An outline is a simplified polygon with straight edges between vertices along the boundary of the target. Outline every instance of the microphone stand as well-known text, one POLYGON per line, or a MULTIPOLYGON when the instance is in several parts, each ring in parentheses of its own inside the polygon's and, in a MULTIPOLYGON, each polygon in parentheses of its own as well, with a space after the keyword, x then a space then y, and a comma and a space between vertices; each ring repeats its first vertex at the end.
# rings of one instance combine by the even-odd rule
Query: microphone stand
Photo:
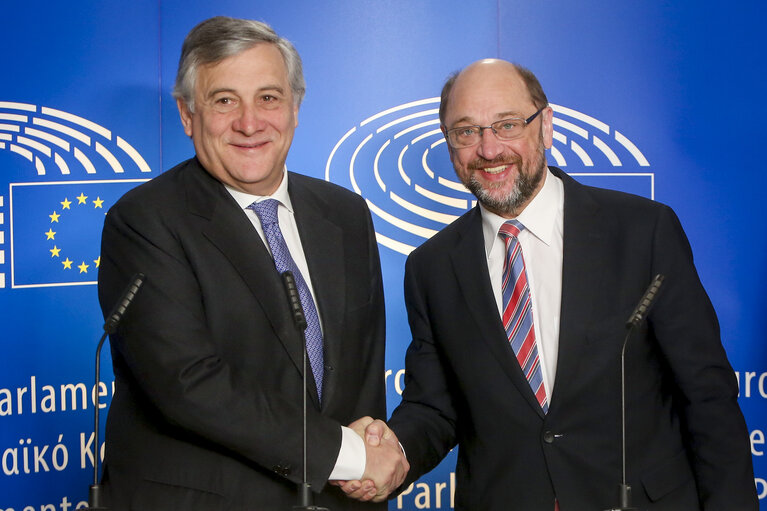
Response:
POLYGON ((96 397, 94 409, 94 444, 95 442, 94 455, 93 482, 89 487, 88 505, 87 510, 92 511, 105 511, 109 509, 103 505, 102 485, 98 483, 99 465, 99 460, 100 456, 99 449, 99 405, 98 398, 100 379, 100 357, 102 347, 106 338, 113 330, 107 327, 108 323, 104 324, 104 333, 101 337, 96 348, 95 367, 95 393, 96 397))
POLYGON ((109 511, 105 505, 102 492, 103 486, 98 483, 99 467, 99 440, 100 418, 98 397, 100 382, 100 360, 102 347, 107 336, 114 333, 125 312, 133 300, 144 281, 146 276, 142 273, 134 275, 128 287, 124 292, 121 299, 107 318, 103 326, 104 332, 97 345, 95 359, 95 382, 94 393, 96 398, 94 405, 94 459, 93 482, 89 487, 89 494, 87 511, 109 511))
POLYGON ((638 508, 632 507, 631 502, 631 486, 627 484, 626 469, 626 432, 625 363, 625 354, 628 341, 637 328, 645 319, 656 298, 658 292, 665 277, 661 274, 657 274, 653 280, 634 311, 631 315, 626 323, 628 331, 624 340, 621 352, 621 408, 622 478, 619 486, 620 502, 619 507, 610 508, 605 511, 637 511, 638 508))
POLYGON ((302 427, 303 443, 302 452, 303 474, 302 481, 299 485, 299 505, 291 507, 293 511, 329 511, 328 508, 314 506, 311 486, 308 482, 307 469, 307 354, 305 335, 307 324, 293 274, 289 270, 281 273, 288 298, 295 325, 302 341, 302 360, 303 410, 303 422, 302 427))
POLYGON ((622 479, 619 485, 620 501, 619 507, 613 507, 605 511, 637 511, 637 508, 631 506, 631 486, 627 484, 626 471, 626 440, 625 397, 625 354, 627 343, 631 335, 635 330, 635 323, 630 323, 629 329, 623 343, 621 354, 621 423, 622 433, 621 437, 622 445, 622 479))

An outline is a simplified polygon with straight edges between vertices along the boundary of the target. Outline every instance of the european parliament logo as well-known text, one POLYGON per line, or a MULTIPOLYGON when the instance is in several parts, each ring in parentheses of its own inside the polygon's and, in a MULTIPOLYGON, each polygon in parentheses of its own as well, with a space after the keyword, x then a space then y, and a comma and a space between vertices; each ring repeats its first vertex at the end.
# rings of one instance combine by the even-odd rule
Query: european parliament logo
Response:
MULTIPOLYGON (((365 198, 373 215, 378 243, 405 255, 476 204, 474 197, 456 177, 446 149, 438 118, 439 97, 434 97, 402 104, 374 114, 346 132, 331 151, 325 167, 325 179, 346 186, 365 198)), ((566 107, 552 104, 554 112, 554 144, 549 153, 548 163, 561 167, 583 183, 617 189, 654 198, 654 173, 648 172, 649 162, 633 142, 620 131, 593 117, 566 107)))
POLYGON ((18 163, 30 170, 29 177, 19 182, 9 182, 7 196, 0 192, 0 288, 6 288, 9 279, 11 288, 45 287, 95 284, 100 260, 100 237, 105 213, 125 192, 149 178, 130 178, 151 173, 151 169, 139 152, 126 141, 106 128, 80 116, 54 109, 30 104, 0 101, 0 152, 12 155, 14 165, 18 163))

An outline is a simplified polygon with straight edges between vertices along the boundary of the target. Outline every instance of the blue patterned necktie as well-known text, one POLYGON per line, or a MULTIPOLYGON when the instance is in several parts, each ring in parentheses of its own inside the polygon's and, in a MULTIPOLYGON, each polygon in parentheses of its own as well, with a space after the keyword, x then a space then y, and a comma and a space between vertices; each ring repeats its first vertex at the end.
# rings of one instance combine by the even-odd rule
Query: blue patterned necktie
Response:
POLYGON ((547 394, 544 386, 533 321, 532 304, 521 245, 517 236, 526 227, 516 220, 509 220, 500 227, 499 234, 505 241, 506 249, 506 257, 504 261, 502 286, 503 306, 503 325, 514 353, 536 398, 544 413, 548 412, 547 394))
POLYGON ((317 388, 318 395, 321 400, 324 370, 323 353, 323 339, 317 310, 315 304, 305 280, 291 256, 279 226, 277 209, 280 203, 274 199, 268 199, 260 202, 255 202, 247 207, 256 213, 262 225, 266 239, 270 247, 277 271, 281 273, 289 270, 293 273, 306 320, 307 326, 305 333, 307 353, 317 388))

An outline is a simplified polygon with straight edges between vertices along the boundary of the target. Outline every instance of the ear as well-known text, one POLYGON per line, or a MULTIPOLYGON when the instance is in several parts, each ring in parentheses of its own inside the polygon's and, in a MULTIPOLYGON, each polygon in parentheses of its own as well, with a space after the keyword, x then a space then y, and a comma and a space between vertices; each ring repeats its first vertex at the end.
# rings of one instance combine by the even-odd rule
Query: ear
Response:
POLYGON ((553 141, 553 109, 548 105, 541 114, 542 118, 542 136, 544 143, 545 148, 548 149, 552 147, 553 141))
POLYGON ((448 150, 449 156, 452 162, 454 154, 452 146, 449 144, 448 139, 447 130, 446 126, 445 126, 441 124, 440 129, 445 139, 445 143, 448 150))
POLYGON ((298 117, 299 107, 298 105, 294 103, 293 111, 294 121, 294 127, 297 127, 298 125, 298 117))
POLYGON ((186 136, 192 137, 192 120, 193 114, 189 109, 185 101, 178 97, 176 101, 184 131, 188 135, 186 136))

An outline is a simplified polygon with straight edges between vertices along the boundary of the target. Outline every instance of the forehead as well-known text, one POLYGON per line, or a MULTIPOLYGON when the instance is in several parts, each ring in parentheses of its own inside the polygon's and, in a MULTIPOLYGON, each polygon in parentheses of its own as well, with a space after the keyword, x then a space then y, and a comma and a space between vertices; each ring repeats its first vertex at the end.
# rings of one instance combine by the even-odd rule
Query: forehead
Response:
POLYGON ((260 43, 238 54, 226 58, 217 62, 199 66, 195 87, 196 93, 204 95, 212 90, 221 89, 229 89, 234 90, 254 88, 259 89, 267 87, 280 87, 288 89, 288 82, 287 69, 281 53, 275 45, 268 43, 260 43))
POLYGON ((501 63, 473 65, 468 68, 457 77, 449 96, 446 114, 446 121, 448 126, 460 121, 467 121, 479 123, 488 123, 510 115, 526 117, 533 106, 532 99, 525 83, 517 71, 511 64, 500 62, 501 63))

